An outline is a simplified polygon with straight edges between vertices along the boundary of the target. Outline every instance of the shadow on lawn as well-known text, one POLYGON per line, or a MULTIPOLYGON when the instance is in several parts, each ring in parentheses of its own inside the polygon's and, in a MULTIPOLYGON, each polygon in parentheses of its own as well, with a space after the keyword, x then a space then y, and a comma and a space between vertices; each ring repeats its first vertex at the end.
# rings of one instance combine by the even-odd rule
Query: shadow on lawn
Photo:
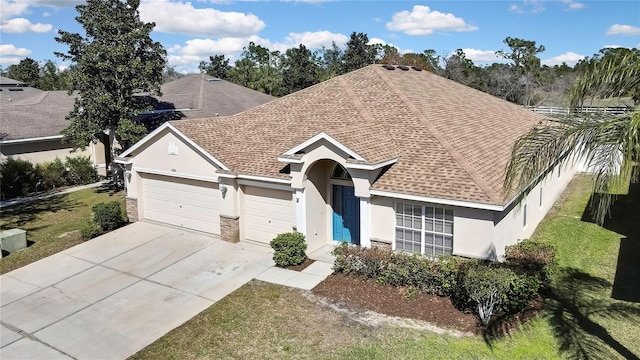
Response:
POLYGON ((3 220, 2 227, 4 229, 20 228, 24 230, 33 231, 39 229, 35 227, 23 227, 27 224, 31 223, 33 224, 40 214, 47 212, 55 212, 68 209, 77 205, 77 201, 72 200, 66 195, 55 196, 41 201, 34 201, 2 209, 2 216, 3 220))
MULTIPOLYGON (((610 210, 610 215, 606 219, 603 227, 621 235, 620 245, 616 267, 616 272, 611 297, 614 299, 640 303, 640 261, 638 261, 640 252, 640 183, 630 183, 628 194, 618 196, 610 210)), ((590 221, 591 208, 587 208, 583 214, 582 221, 590 221)))
POLYGON ((611 302, 605 299, 599 299, 591 294, 610 288, 611 284, 607 280, 590 275, 574 268, 563 268, 554 281, 554 285, 547 300, 546 309, 543 316, 547 317, 559 342, 561 351, 566 353, 571 358, 587 359, 592 358, 611 358, 613 354, 608 349, 603 347, 601 342, 605 343, 621 356, 627 359, 640 359, 636 355, 610 335, 606 328, 592 320, 591 316, 598 316, 617 319, 625 319, 629 321, 640 321, 640 309, 633 305, 620 302, 611 302))

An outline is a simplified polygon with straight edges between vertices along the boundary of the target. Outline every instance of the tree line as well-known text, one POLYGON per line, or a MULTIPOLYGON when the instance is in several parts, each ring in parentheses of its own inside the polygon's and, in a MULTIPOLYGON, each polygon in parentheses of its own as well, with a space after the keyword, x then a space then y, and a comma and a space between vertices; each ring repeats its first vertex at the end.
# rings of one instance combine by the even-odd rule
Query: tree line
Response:
POLYGON ((440 55, 433 49, 427 49, 420 53, 400 53, 397 48, 388 45, 370 44, 367 34, 353 32, 344 49, 333 43, 331 47, 313 51, 301 44, 282 53, 250 42, 243 51, 232 67, 230 61, 225 55, 218 54, 210 56, 208 61, 202 61, 199 65, 200 72, 275 96, 283 96, 341 74, 375 63, 417 66, 457 82, 520 105, 535 106, 551 100, 556 105, 567 105, 558 100, 568 98, 568 92, 578 76, 605 58, 623 56, 627 53, 637 51, 624 48, 604 48, 591 57, 586 57, 573 66, 565 64, 551 66, 542 65, 539 55, 545 51, 545 47, 530 40, 508 37, 503 40, 508 49, 497 51, 496 56, 504 61, 482 66, 476 65, 460 48, 450 54, 440 55))

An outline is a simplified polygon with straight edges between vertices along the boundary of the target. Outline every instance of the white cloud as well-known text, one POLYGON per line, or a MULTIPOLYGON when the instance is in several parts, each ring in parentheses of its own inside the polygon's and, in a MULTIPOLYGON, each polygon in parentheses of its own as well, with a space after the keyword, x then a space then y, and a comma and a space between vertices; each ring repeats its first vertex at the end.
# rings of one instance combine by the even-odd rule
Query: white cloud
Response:
POLYGON ((8 56, 6 55, 15 56, 26 56, 32 53, 32 51, 28 49, 24 48, 17 48, 12 44, 0 44, 0 55, 3 56, 8 56))
POLYGON ((11 56, 13 57, 8 57, 0 56, 0 64, 5 65, 9 65, 18 64, 22 59, 21 57, 11 56))
POLYGON ((236 12, 225 12, 210 8, 194 8, 191 3, 173 2, 166 0, 149 0, 141 3, 139 8, 140 16, 143 21, 156 23, 155 30, 160 32, 211 37, 240 37, 254 35, 261 31, 266 24, 255 15, 236 12))
MULTIPOLYGON (((483 50, 468 48, 463 48, 462 50, 464 53, 466 58, 473 61, 475 64, 482 63, 502 63, 506 62, 506 60, 496 55, 496 51, 492 50, 483 50)), ((450 55, 455 53, 454 51, 450 55)))
POLYGON ((396 13, 392 17, 392 21, 386 24, 387 29, 394 31, 400 31, 410 35, 431 35, 435 31, 452 31, 456 32, 469 31, 476 31, 478 27, 467 24, 464 20, 450 13, 444 13, 436 11, 432 11, 428 6, 415 5, 410 12, 406 10, 396 13))
POLYGON ((522 14, 526 12, 533 13, 537 13, 544 12, 545 8, 542 1, 536 0, 524 0, 521 5, 511 4, 508 11, 517 13, 522 14))
POLYGON ((28 12, 28 3, 24 2, 11 2, 4 0, 0 0, 0 7, 1 8, 0 15, 0 19, 4 21, 4 20, 20 15, 24 14, 28 12))
POLYGON ((0 29, 4 32, 11 33, 19 33, 32 32, 43 33, 51 31, 53 27, 51 24, 45 24, 39 23, 35 24, 31 23, 28 19, 24 18, 14 18, 2 22, 0 25, 0 29))
POLYGON ((585 4, 573 1, 574 0, 562 0, 562 2, 568 5, 568 10, 576 10, 585 8, 585 4))
POLYGON ((631 25, 614 24, 610 27, 606 33, 608 35, 640 35, 640 27, 631 26, 631 25))
POLYGON ((402 49, 394 44, 392 43, 386 42, 385 40, 378 38, 371 38, 368 43, 370 45, 380 44, 381 45, 388 45, 397 49, 399 54, 413 53, 413 49, 402 49))
POLYGON ((570 66, 574 65, 581 60, 585 58, 585 55, 583 55, 571 52, 566 52, 566 53, 547 59, 542 59, 540 64, 549 66, 560 65, 563 63, 565 63, 570 66))
POLYGON ((345 45, 348 40, 348 37, 340 33, 334 33, 325 30, 323 31, 296 33, 291 33, 286 37, 285 42, 294 46, 298 46, 299 44, 303 44, 307 47, 313 49, 332 46, 333 41, 339 46, 345 45))

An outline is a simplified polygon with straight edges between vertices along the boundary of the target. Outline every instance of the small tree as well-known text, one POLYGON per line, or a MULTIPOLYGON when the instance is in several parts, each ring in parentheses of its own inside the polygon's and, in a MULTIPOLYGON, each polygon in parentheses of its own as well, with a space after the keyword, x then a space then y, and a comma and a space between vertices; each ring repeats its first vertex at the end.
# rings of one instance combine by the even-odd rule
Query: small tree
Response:
POLYGON ((463 279, 463 286, 470 299, 476 302, 477 306, 478 316, 483 325, 487 325, 491 319, 495 309, 500 303, 504 295, 509 289, 511 280, 514 275, 512 270, 505 268, 499 268, 487 266, 477 266, 469 269, 463 279))

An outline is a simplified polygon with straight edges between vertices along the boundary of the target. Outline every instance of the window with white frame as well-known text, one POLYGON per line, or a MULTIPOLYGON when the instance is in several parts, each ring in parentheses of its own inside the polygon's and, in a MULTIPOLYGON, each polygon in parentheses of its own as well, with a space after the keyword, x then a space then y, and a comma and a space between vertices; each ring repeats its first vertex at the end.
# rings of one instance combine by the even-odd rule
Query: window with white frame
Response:
POLYGON ((421 254, 429 256, 435 256, 451 254, 453 246, 453 211, 448 209, 404 203, 395 203, 396 219, 396 228, 395 249, 398 251, 421 254))

